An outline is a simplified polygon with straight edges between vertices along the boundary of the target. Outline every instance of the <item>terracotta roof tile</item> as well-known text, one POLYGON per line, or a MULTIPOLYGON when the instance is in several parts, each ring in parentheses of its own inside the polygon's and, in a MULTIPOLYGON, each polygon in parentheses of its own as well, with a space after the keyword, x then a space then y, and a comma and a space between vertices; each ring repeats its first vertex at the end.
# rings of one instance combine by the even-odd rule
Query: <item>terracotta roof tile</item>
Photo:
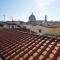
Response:
POLYGON ((24 32, 20 32, 13 30, 0 30, 0 53, 5 59, 6 60, 60 60, 60 41, 58 39, 49 37, 43 35, 39 36, 41 35, 36 35, 31 33, 31 34, 27 32, 26 33, 24 32))

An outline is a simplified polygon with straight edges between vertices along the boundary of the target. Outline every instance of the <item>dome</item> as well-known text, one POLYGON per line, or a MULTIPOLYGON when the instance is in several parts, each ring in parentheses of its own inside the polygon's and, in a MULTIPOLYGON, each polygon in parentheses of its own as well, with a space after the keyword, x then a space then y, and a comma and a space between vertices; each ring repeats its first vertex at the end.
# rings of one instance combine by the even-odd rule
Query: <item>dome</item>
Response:
POLYGON ((33 13, 29 16, 29 21, 31 22, 36 21, 36 19, 33 13))

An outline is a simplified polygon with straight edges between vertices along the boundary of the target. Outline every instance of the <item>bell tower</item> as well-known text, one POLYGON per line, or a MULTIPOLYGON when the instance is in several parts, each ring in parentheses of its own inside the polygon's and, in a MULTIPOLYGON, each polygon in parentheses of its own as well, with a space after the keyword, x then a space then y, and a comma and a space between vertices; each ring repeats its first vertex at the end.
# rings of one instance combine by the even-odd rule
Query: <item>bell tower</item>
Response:
POLYGON ((45 15, 45 24, 47 21, 47 15, 45 15))

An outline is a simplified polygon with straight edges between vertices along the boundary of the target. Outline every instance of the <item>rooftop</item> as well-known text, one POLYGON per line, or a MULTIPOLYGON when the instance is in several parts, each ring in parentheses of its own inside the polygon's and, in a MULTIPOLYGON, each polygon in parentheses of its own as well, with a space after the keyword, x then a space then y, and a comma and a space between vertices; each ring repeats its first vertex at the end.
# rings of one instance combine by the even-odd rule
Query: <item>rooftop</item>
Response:
POLYGON ((0 30, 0 53, 5 59, 6 60, 60 60, 60 43, 59 39, 54 38, 46 36, 40 35, 36 35, 28 32, 24 32, 20 31, 21 32, 14 30, 0 30))

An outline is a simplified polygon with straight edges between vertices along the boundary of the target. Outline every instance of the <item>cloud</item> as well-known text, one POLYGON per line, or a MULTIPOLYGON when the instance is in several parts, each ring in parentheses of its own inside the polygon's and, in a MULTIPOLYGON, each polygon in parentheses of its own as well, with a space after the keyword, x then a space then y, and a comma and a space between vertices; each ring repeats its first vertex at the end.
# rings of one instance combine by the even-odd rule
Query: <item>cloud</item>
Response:
POLYGON ((42 7, 47 7, 52 4, 55 0, 35 0, 37 6, 41 8, 42 7))
POLYGON ((38 18, 43 19, 44 19, 44 15, 49 15, 51 6, 53 6, 53 4, 54 4, 56 0, 34 0, 34 1, 36 5, 35 4, 36 10, 36 11, 39 16, 38 18))

